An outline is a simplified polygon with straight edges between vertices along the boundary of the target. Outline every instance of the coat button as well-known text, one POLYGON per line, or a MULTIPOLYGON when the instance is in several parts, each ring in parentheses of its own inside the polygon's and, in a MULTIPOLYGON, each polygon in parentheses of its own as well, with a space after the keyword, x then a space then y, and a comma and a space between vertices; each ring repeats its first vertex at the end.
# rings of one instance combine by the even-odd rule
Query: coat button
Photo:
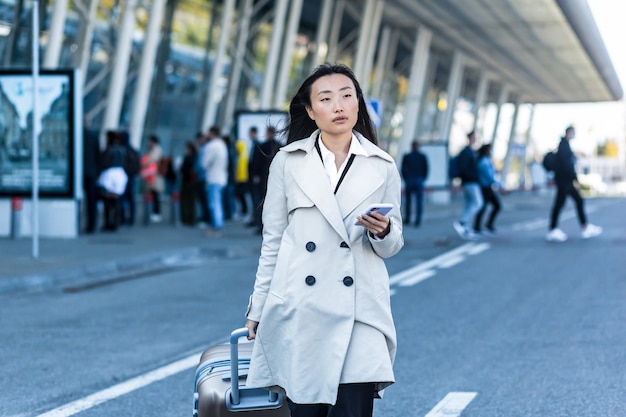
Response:
POLYGON ((311 242, 306 243, 306 250, 309 252, 311 252, 315 251, 316 247, 316 244, 314 242, 310 241, 311 242))
POLYGON ((341 248, 349 248, 349 245, 344 241, 342 241, 340 245, 341 248))
POLYGON ((310 286, 313 286, 315 284, 316 280, 314 276, 310 275, 305 278, 305 283, 310 286))
POLYGON ((348 276, 347 276, 343 278, 343 282, 345 286, 349 287, 353 285, 354 281, 352 277, 348 276))

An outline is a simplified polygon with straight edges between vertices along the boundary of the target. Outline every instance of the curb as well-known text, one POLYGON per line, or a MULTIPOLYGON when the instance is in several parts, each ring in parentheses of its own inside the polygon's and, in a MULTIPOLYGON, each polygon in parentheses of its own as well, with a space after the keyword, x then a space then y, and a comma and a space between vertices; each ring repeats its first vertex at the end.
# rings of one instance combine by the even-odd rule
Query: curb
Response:
POLYGON ((119 261, 112 261, 53 271, 49 273, 40 273, 4 278, 0 280, 0 294, 11 294, 43 292, 51 289, 72 286, 92 286, 97 283, 118 280, 169 268, 173 268, 194 262, 198 260, 213 256, 228 256, 228 250, 211 250, 201 247, 192 247, 175 250, 169 250, 136 257, 119 261))

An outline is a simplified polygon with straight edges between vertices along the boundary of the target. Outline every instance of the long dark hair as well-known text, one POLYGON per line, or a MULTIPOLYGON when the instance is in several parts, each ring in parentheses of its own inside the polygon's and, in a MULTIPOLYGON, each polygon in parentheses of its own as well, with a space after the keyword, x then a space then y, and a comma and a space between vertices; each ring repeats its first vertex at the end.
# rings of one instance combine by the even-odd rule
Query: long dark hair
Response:
POLYGON ((362 90, 354 74, 350 68, 341 64, 333 64, 325 63, 315 69, 311 75, 303 82, 298 91, 291 101, 289 109, 289 122, 285 129, 287 132, 287 143, 291 143, 298 140, 308 137, 318 128, 314 120, 310 119, 306 110, 307 106, 311 107, 311 88, 313 83, 321 77, 336 74, 341 74, 346 76, 352 80, 356 89, 358 104, 358 117, 354 130, 360 133, 371 142, 377 145, 377 134, 368 112, 363 95, 362 90))

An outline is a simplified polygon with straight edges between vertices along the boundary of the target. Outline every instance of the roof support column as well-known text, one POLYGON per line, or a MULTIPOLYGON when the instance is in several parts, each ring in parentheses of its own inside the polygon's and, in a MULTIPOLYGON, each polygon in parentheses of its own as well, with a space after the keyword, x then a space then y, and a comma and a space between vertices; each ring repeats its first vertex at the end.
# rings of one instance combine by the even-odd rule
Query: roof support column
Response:
POLYGON ((381 38, 381 43, 379 47, 379 56, 377 61, 375 81, 371 95, 373 97, 382 98, 386 98, 389 84, 389 78, 384 76, 387 74, 392 74, 394 70, 394 66, 400 37, 399 31, 385 28, 381 38), (389 37, 388 42, 385 38, 385 29, 389 30, 389 37))
POLYGON ((299 27, 299 23, 302 11, 303 4, 303 0, 292 0, 289 19, 286 33, 285 33, 282 57, 280 64, 280 68, 277 81, 277 85, 274 100, 274 108, 282 108, 285 102, 289 81, 295 38, 299 27))
POLYGON ((261 104, 261 109, 267 110, 271 106, 272 100, 272 91, 274 90, 276 78, 276 68, 278 64, 279 55, 281 51, 281 44, 285 23, 285 17, 287 12, 288 0, 277 0, 275 7, 275 12, 272 27, 272 35, 265 67, 265 74, 263 82, 260 100, 261 104))
POLYGON ((513 155, 512 154, 512 146, 514 143, 514 139, 517 126, 518 115, 519 115, 520 100, 519 96, 515 99, 514 106, 514 112, 512 118, 511 127, 507 144, 507 148, 506 153, 504 164, 501 175, 501 180, 504 186, 507 187, 507 179, 510 168, 513 155))
POLYGON ((374 17, 375 10, 377 6, 377 0, 366 0, 365 8, 360 24, 358 41, 352 68, 356 78, 361 83, 363 82, 365 62, 370 39, 370 35, 374 17))
POLYGON ((507 87, 503 84, 500 91, 497 104, 497 109, 492 136, 490 143, 494 144, 496 139, 501 115, 501 111, 503 106, 507 101, 509 92, 507 87))
POLYGON ((68 0, 55 0, 54 7, 51 18, 48 43, 46 47, 45 55, 43 63, 43 67, 53 69, 58 68, 61 49, 63 41, 64 29, 67 12, 68 0))
POLYGON ((481 116, 480 111, 483 106, 484 106, 486 97, 487 89, 489 81, 487 75, 485 71, 481 71, 475 100, 474 104, 473 113, 474 118, 472 130, 482 133, 482 120, 478 120, 481 116))
POLYGON ((139 150, 145 124, 146 116, 155 66, 156 56, 165 6, 166 0, 153 0, 149 15, 149 21, 144 36, 144 40, 142 49, 140 66, 133 98, 133 106, 131 111, 130 128, 130 142, 132 147, 139 150))
POLYGON ((360 84, 361 82, 362 89, 365 95, 369 95, 371 74, 375 54, 377 46, 378 35, 380 30, 384 4, 384 0, 378 0, 375 7, 372 22, 370 26, 370 30, 366 31, 369 33, 367 47, 364 57, 361 79, 360 84))
POLYGON ((238 29, 237 31, 238 37, 230 72, 224 112, 222 125, 225 132, 230 132, 232 126, 236 100, 237 100, 237 93, 239 89, 246 48, 249 38, 251 17, 252 18, 254 0, 243 0, 241 7, 238 29))
POLYGON ((420 110, 430 54, 430 46, 432 38, 432 31, 421 26, 417 31, 410 72, 410 76, 405 101, 404 119, 401 138, 398 144, 396 155, 396 161, 399 163, 403 155, 409 148, 411 142, 414 138, 417 126, 418 117, 420 110))
POLYGON ((335 10, 329 37, 328 58, 327 60, 330 62, 334 62, 337 60, 339 37, 341 29, 343 16, 344 12, 345 12, 346 0, 338 0, 335 5, 335 10))
POLYGON ((445 142, 449 140, 449 136, 456 108, 456 104, 460 91, 463 78, 464 57, 459 51, 455 51, 453 55, 452 65, 447 87, 447 107, 444 113, 442 122, 441 133, 441 140, 445 142))
POLYGON ((213 64, 209 87, 206 98, 205 111, 202 124, 202 130, 205 131, 215 123, 216 116, 219 97, 217 97, 218 89, 218 81, 221 76, 226 53, 226 48, 230 35, 230 28, 232 20, 233 12, 235 5, 235 0, 225 0, 223 5, 220 32, 217 48, 213 64))
MULTIPOLYGON (((119 127, 119 123, 123 99, 126 85, 128 70, 132 47, 132 36, 135 26, 135 11, 137 0, 128 0, 125 5, 117 44, 112 73, 109 84, 107 102, 102 128, 103 130, 116 129, 119 127)), ((101 145, 104 147, 105 136, 101 134, 101 145)))
POLYGON ((75 56, 74 67, 79 67, 81 71, 83 87, 85 85, 87 77, 88 65, 90 60, 92 40, 94 28, 96 21, 96 13, 98 4, 98 0, 87 0, 87 5, 84 10, 81 11, 81 21, 78 40, 79 42, 79 51, 75 56))
POLYGON ((328 54, 329 31, 331 20, 331 15, 333 4, 332 0, 324 0, 322 6, 320 14, 318 29, 316 36, 316 57, 314 62, 316 67, 324 63, 328 54))
POLYGON ((526 182, 527 172, 527 164, 526 166, 528 152, 528 148, 530 144, 531 138, 531 133, 533 125, 534 119, 535 108, 535 104, 532 104, 531 107, 529 118, 528 128, 526 132, 524 145, 523 152, 520 163, 520 169, 519 173, 520 183, 520 188, 525 188, 527 181, 526 182))

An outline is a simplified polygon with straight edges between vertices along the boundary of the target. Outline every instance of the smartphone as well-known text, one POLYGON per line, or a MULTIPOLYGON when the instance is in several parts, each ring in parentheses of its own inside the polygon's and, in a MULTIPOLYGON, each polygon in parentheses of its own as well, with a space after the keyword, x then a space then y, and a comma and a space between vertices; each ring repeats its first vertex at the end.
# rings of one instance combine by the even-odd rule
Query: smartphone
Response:
MULTIPOLYGON (((378 204, 373 204, 368 207, 364 213, 365 214, 369 215, 374 212, 376 212, 386 216, 393 207, 393 204, 387 203, 376 203, 378 204)), ((356 222, 355 220, 355 225, 360 225, 357 220, 356 222)))

